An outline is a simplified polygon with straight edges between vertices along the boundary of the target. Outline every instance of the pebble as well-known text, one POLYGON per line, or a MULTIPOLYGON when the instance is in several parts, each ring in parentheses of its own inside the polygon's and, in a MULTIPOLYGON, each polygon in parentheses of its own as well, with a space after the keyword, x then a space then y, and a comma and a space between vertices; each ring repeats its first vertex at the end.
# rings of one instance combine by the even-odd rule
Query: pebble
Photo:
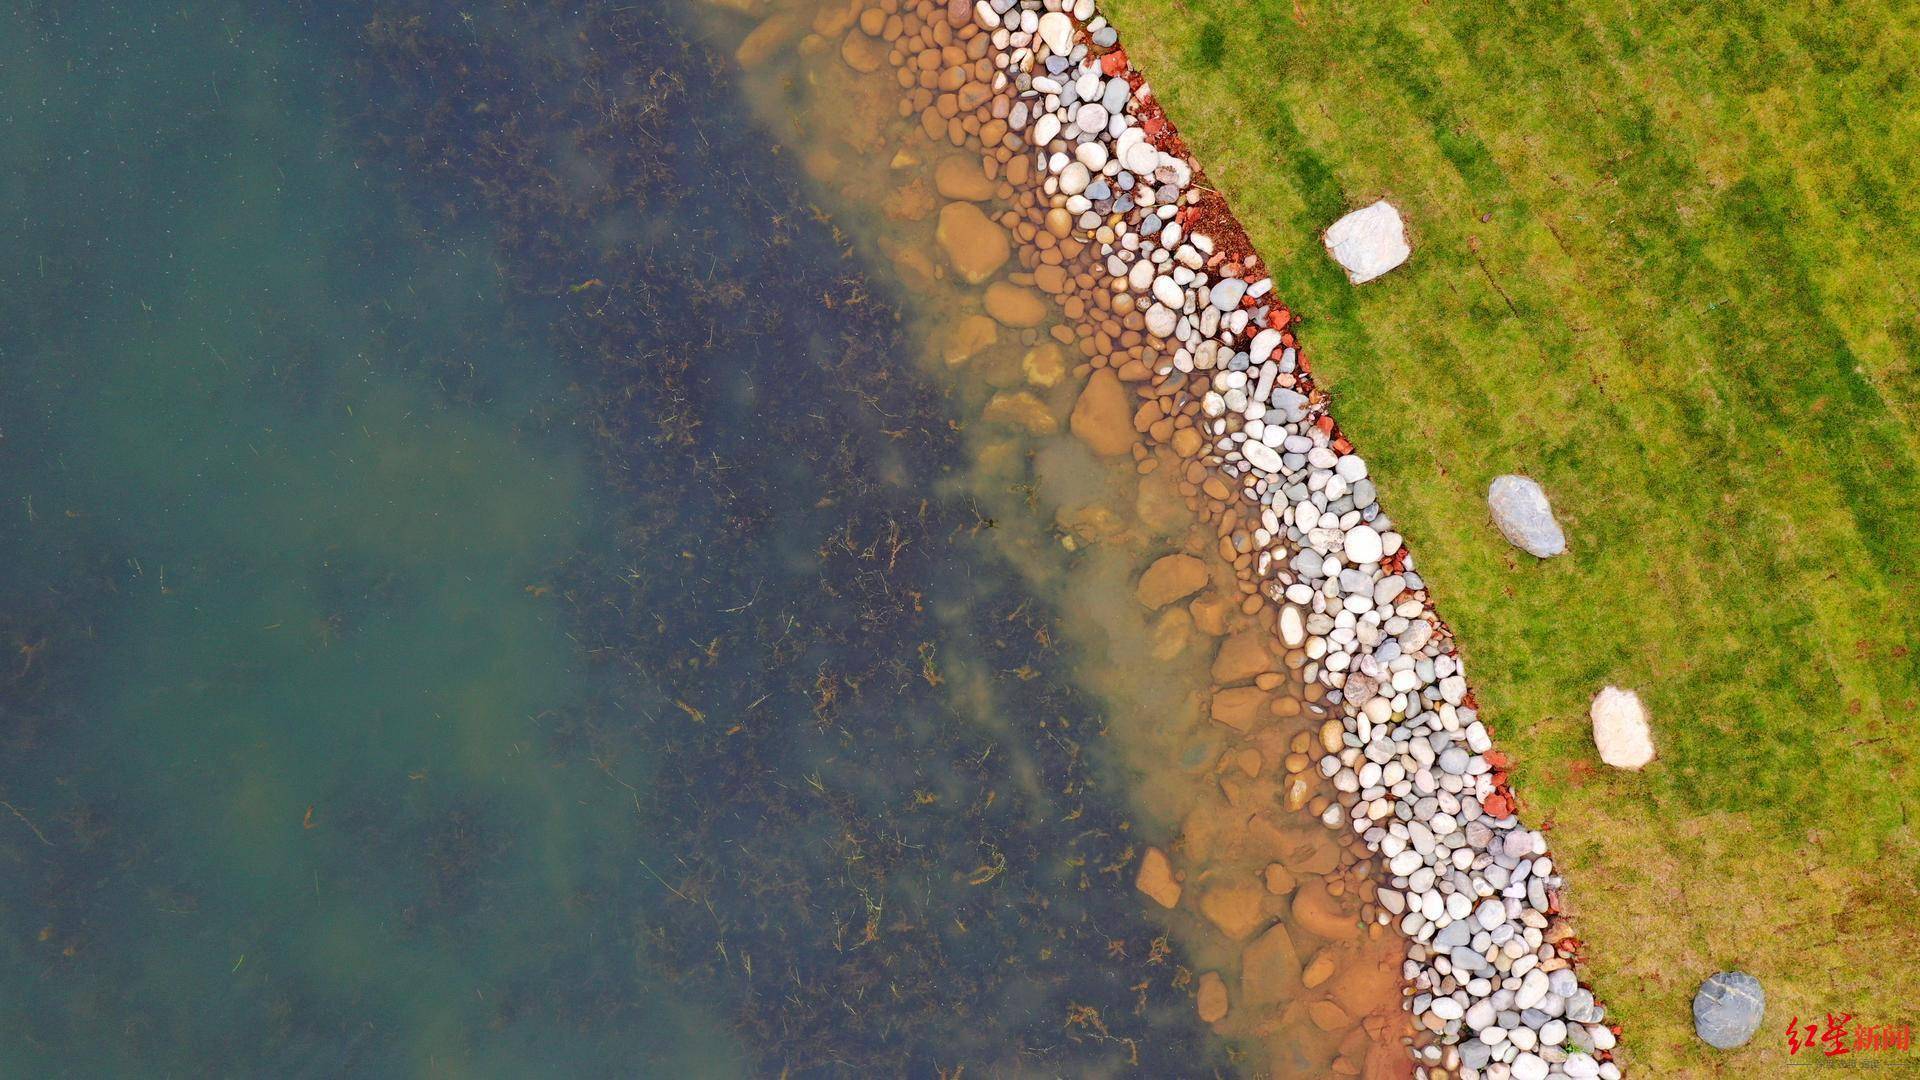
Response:
POLYGON ((1279 472, 1281 461, 1278 452, 1258 441, 1248 441, 1242 445, 1242 453, 1248 463, 1259 469, 1271 472, 1279 472))
POLYGON ((1236 278, 1225 278, 1213 285, 1210 294, 1210 302, 1216 308, 1222 311, 1230 311, 1237 307, 1246 293, 1247 285, 1244 280, 1236 278))
POLYGON ((1054 54, 1063 55, 1068 52, 1071 44, 1073 28, 1070 18, 1065 14, 1058 12, 1047 12, 1038 19, 1038 34, 1041 39, 1054 54))
POLYGON ((1370 525, 1361 524, 1350 530, 1346 535, 1344 542, 1344 549, 1349 562, 1357 564, 1377 563, 1384 554, 1380 534, 1370 525))

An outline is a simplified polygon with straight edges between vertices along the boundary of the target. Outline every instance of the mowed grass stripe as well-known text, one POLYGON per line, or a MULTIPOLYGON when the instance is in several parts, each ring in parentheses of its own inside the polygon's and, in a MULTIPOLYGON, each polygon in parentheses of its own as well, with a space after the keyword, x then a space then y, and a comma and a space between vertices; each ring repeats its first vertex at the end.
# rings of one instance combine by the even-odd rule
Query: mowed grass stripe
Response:
POLYGON ((1191 144, 1273 264, 1277 295, 1303 314, 1306 346, 1456 630, 1533 816, 1557 820, 1556 849, 1572 873, 1601 991, 1627 1025, 1636 1062, 1653 1075, 1764 1072, 1772 1045, 1723 1056, 1692 1039, 1684 1006, 1701 974, 1736 963, 1761 976, 1781 1017, 1835 1006, 1893 1015, 1920 997, 1914 727, 1920 702, 1920 602, 1912 569, 1920 540, 1915 364, 1920 198, 1899 176, 1920 156, 1916 17, 1882 2, 1787 10, 1753 4, 1645 10, 1623 3, 1462 5, 1113 0, 1111 14, 1191 144), (1341 213, 1387 192, 1417 233, 1413 262, 1380 282, 1354 290, 1320 250, 1318 232, 1341 213), (1485 521, 1485 482, 1505 470, 1535 474, 1554 495, 1574 551, 1543 565, 1508 549, 1485 521), (1597 769, 1584 716, 1590 694, 1608 680, 1638 686, 1655 711, 1662 761, 1642 775, 1597 769))

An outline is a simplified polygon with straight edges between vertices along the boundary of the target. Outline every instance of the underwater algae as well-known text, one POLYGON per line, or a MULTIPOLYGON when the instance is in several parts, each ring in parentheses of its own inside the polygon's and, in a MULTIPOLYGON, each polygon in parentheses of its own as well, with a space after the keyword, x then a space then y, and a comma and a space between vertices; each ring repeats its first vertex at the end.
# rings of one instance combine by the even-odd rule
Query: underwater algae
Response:
POLYGON ((649 864, 662 896, 645 918, 648 962, 733 1002, 729 1012, 769 1072, 934 1075, 1018 1072, 1208 1074, 1229 1063, 1192 1020, 1190 979, 1161 928, 1143 916, 1130 885, 1139 845, 1088 750, 1104 728, 1099 706, 1069 682, 1053 616, 980 549, 1002 524, 947 483, 963 452, 944 397, 920 374, 888 288, 871 280, 728 94, 729 67, 658 8, 516 9, 510 27, 417 15, 371 19, 356 99, 379 104, 361 118, 375 159, 393 162, 422 238, 478 219, 496 231, 498 260, 523 303, 552 311, 555 340, 580 363, 598 455, 624 507, 614 554, 581 560, 558 587, 598 676, 595 700, 551 720, 551 744, 604 765, 608 783, 625 784, 663 852, 649 864))

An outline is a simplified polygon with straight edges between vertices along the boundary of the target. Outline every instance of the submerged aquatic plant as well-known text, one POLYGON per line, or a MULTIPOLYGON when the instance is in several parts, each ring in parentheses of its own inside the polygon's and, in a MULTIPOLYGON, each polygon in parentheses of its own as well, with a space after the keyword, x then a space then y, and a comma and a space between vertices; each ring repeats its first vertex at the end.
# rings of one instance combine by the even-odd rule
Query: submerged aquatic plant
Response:
POLYGON ((1116 793, 1103 790, 1084 752, 1104 720, 1066 680, 1048 615, 986 555, 977 508, 928 494, 963 455, 939 394, 904 370, 898 315, 722 93, 729 72, 655 5, 592 5, 515 15, 511 35, 427 15, 373 21, 354 99, 374 104, 360 119, 374 154, 397 172, 425 242, 484 223, 521 301, 553 316, 552 340, 577 363, 605 476, 623 497, 617 548, 578 560, 556 585, 601 676, 591 705, 542 718, 550 753, 587 761, 630 795, 650 849, 627 881, 657 899, 636 912, 647 962, 722 1000, 769 1070, 958 1075, 966 1068, 1189 1074, 1208 1056, 1188 1003, 1187 977, 1124 880, 1136 852, 1116 793), (995 724, 982 723, 956 689, 985 685, 995 724))

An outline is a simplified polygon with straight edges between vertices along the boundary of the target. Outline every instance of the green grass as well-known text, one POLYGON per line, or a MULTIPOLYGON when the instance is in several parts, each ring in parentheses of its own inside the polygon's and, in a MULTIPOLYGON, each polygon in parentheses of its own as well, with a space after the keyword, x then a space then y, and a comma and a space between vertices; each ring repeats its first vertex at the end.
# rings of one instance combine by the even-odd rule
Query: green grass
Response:
POLYGON ((1920 461, 1915 410, 1920 398, 1920 202, 1910 169, 1920 157, 1920 8, 1878 0, 1842 5, 1419 4, 1258 0, 1108 0, 1125 43, 1272 266, 1278 295, 1305 316, 1304 345, 1459 636, 1486 712, 1508 751, 1530 821, 1551 821, 1601 995, 1626 1026, 1628 1054, 1643 1075, 1774 1075, 1789 1017, 1850 1011, 1866 1022, 1911 1022, 1920 993, 1916 740, 1920 738, 1920 461), (1354 290, 1321 250, 1318 232, 1344 212, 1385 194, 1401 206, 1415 238, 1410 265, 1354 290), (1771 994, 1766 1027, 1744 1051, 1721 1054, 1692 1039, 1687 1004, 1700 977, 1727 965, 1755 972, 1771 994), (1485 517, 1486 483, 1508 470, 1536 476, 1553 497, 1573 552, 1543 565, 1506 547, 1485 517), (1639 775, 1610 772, 1593 755, 1584 710, 1605 682, 1638 688, 1654 713, 1660 760, 1639 775))

